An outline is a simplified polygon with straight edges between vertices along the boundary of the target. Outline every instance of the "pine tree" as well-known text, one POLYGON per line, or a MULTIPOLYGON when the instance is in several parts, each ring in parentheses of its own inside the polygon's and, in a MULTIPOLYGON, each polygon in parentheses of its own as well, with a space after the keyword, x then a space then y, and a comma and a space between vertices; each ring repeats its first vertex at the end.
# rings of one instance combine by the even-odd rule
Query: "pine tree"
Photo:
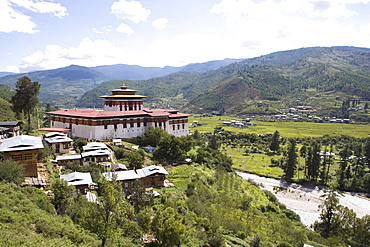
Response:
POLYGON ((12 97, 11 101, 13 105, 13 110, 17 113, 22 113, 26 115, 28 120, 28 124, 27 131, 29 132, 31 129, 31 114, 35 109, 39 102, 38 97, 40 90, 41 85, 37 82, 33 82, 27 77, 25 76, 17 80, 16 85, 16 94, 12 97))
POLYGON ((294 140, 292 140, 289 145, 286 160, 284 166, 284 176, 287 181, 291 181, 294 176, 295 173, 297 168, 297 162, 296 143, 294 140))
POLYGON ((271 139, 270 145, 269 147, 271 151, 276 152, 279 150, 280 146, 280 135, 278 131, 276 130, 273 135, 271 139))

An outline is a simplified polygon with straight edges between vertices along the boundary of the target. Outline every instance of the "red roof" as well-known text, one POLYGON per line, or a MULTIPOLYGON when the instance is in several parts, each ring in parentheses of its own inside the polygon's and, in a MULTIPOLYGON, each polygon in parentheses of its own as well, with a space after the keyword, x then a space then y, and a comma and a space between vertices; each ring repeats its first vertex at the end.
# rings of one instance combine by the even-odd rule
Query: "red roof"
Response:
POLYGON ((56 111, 48 112, 48 114, 66 116, 72 117, 93 118, 104 118, 138 116, 143 116, 162 117, 167 116, 171 118, 174 117, 185 117, 190 115, 176 112, 179 111, 172 109, 148 109, 133 111, 100 111, 92 109, 64 109, 56 111))

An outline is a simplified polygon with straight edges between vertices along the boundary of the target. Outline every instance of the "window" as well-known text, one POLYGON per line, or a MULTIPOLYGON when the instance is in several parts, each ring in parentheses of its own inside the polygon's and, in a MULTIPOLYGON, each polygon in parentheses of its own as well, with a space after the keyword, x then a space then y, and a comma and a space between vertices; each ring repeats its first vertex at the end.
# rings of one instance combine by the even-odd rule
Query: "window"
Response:
POLYGON ((22 153, 20 154, 12 155, 12 159, 15 161, 30 160, 34 159, 33 158, 33 157, 32 153, 22 153))

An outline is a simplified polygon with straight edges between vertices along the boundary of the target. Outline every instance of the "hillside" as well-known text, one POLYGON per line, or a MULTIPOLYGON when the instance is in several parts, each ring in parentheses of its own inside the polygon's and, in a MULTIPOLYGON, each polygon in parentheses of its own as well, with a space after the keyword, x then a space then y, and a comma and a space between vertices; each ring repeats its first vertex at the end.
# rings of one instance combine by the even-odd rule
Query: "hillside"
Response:
POLYGON ((0 83, 8 86, 13 87, 18 79, 24 76, 28 77, 33 81, 38 81, 41 85, 39 98, 42 103, 49 103, 52 105, 62 107, 74 107, 77 99, 86 92, 95 88, 105 81, 112 80, 145 80, 150 78, 166 76, 172 73, 181 73, 185 74, 196 73, 217 69, 221 67, 240 60, 230 59, 213 61, 205 63, 193 64, 181 67, 173 67, 167 66, 162 68, 156 67, 143 67, 135 65, 126 65, 122 64, 116 65, 108 65, 89 68, 80 66, 73 65, 63 68, 18 74, 2 72, 0 75, 0 83))
MULTIPOLYGON (((248 113, 250 109, 249 101, 266 101, 267 105, 283 101, 288 108, 298 104, 291 103, 304 98, 313 98, 322 94, 331 94, 333 98, 337 95, 341 95, 341 100, 352 98, 359 100, 368 100, 370 96, 370 50, 344 47, 335 47, 333 48, 318 48, 312 52, 292 61, 280 64, 265 65, 261 66, 257 65, 239 70, 239 71, 217 82, 189 102, 188 107, 195 111, 200 108, 210 111, 222 111, 230 113, 248 113)), ((317 97, 316 101, 320 101, 321 97, 317 97)), ((252 113, 263 114, 263 112, 254 112, 252 113)), ((310 104, 316 104, 311 100, 310 104)))
POLYGON ((0 85, 0 121, 9 121, 14 120, 16 119, 15 114, 11 108, 12 106, 10 102, 11 98, 15 93, 16 92, 9 87, 4 85, 0 85))
POLYGON ((74 65, 68 67, 52 70, 31 72, 27 73, 5 76, 0 78, 0 83, 13 88, 18 79, 24 76, 28 77, 33 81, 38 81, 41 85, 39 98, 42 103, 51 103, 49 104, 60 106, 73 104, 77 97, 100 84, 106 79, 105 76, 88 68, 74 65))
POLYGON ((322 91, 327 90, 343 91, 347 94, 354 94, 360 97, 367 97, 367 91, 362 90, 367 87, 369 62, 369 49, 352 47, 334 47, 330 48, 320 47, 313 47, 272 53, 264 56, 248 59, 213 70, 201 73, 189 74, 178 73, 163 77, 134 81, 109 81, 84 95, 77 103, 77 107, 102 107, 103 101, 97 97, 103 95, 123 83, 129 87, 139 90, 140 94, 147 95, 146 103, 148 107, 175 107, 190 112, 196 112, 200 108, 204 111, 226 111, 232 113, 242 112, 240 108, 243 102, 250 99, 280 100, 289 93, 308 88, 315 87, 322 91))

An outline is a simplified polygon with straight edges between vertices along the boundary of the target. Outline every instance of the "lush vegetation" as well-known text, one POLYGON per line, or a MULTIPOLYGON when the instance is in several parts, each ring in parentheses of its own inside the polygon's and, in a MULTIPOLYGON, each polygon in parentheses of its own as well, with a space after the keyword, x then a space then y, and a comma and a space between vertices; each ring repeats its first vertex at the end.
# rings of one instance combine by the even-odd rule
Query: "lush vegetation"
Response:
POLYGON ((26 187, 22 188, 17 185, 9 183, 0 183, 0 227, 1 225, 0 242, 1 246, 93 246, 99 246, 100 242, 96 236, 88 232, 78 225, 74 224, 69 217, 57 216, 51 203, 50 197, 40 190, 32 187, 26 187))

